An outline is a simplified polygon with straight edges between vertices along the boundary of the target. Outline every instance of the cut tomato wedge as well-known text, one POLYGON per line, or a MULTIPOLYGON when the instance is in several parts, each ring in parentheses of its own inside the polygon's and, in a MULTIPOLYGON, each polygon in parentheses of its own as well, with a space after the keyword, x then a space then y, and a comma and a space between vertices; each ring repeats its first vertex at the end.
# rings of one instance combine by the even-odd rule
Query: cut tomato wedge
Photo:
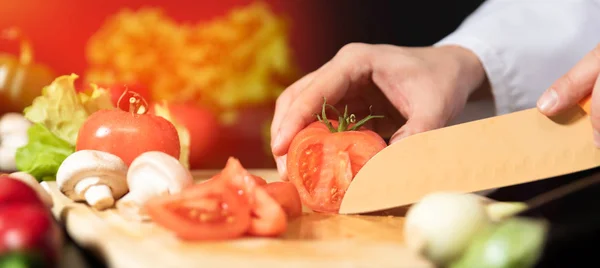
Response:
POLYGON ((150 200, 146 206, 147 212, 155 223, 174 232, 179 237, 185 240, 222 240, 235 238, 241 236, 249 230, 251 218, 251 209, 248 203, 233 190, 225 181, 217 180, 211 180, 203 183, 194 185, 185 189, 180 194, 158 197, 150 200))
POLYGON ((273 182, 263 186, 263 187, 272 198, 278 202, 285 212, 288 218, 290 219, 298 217, 302 215, 302 206, 300 196, 297 190, 293 184, 288 182, 273 182))
POLYGON ((264 188, 260 187, 255 189, 254 196, 255 203, 252 210, 252 217, 250 227, 248 233, 252 235, 261 236, 277 236, 283 234, 287 228, 287 221, 286 214, 283 209, 268 193, 264 188))

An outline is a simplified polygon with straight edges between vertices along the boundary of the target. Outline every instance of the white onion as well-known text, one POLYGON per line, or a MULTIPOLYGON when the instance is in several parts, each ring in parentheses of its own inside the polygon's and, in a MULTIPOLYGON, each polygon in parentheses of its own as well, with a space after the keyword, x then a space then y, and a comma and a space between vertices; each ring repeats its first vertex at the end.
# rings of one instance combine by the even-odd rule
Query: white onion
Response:
POLYGON ((478 231, 488 226, 492 223, 485 206, 478 195, 447 192, 431 193, 424 197, 417 203, 412 206, 407 213, 404 228, 405 241, 410 249, 419 253, 438 265, 447 263, 460 256, 478 231))

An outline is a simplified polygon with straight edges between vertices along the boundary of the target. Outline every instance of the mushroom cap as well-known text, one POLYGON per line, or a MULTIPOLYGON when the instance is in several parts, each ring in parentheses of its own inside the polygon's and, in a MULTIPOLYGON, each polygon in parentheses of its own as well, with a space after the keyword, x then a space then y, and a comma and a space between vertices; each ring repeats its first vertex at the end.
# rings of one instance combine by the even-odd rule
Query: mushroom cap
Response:
POLYGON ((98 182, 94 184, 104 184, 111 188, 112 193, 115 199, 122 197, 128 190, 126 178, 127 172, 127 166, 121 158, 113 154, 107 152, 92 150, 81 150, 75 152, 67 157, 62 163, 59 168, 56 175, 56 182, 61 192, 71 199, 75 200, 84 198, 74 191, 78 182, 87 178, 96 178, 98 182))
POLYGON ((158 151, 149 151, 139 155, 130 165, 127 174, 127 180, 130 191, 137 191, 136 189, 147 187, 153 187, 155 192, 160 192, 164 191, 172 194, 181 191, 181 189, 193 183, 193 179, 189 170, 182 165, 179 160, 168 154, 158 151))

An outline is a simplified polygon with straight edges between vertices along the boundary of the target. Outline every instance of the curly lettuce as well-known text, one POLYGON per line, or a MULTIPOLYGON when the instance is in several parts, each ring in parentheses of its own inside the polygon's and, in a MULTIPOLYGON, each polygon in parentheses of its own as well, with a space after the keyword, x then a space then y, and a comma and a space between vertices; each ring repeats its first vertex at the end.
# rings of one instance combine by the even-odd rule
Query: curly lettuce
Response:
POLYGON ((59 76, 49 85, 43 88, 41 95, 35 98, 31 105, 24 109, 24 116, 34 124, 28 132, 29 141, 26 145, 18 149, 15 158, 17 169, 31 174, 39 180, 53 178, 63 160, 69 155, 74 152, 79 130, 89 116, 98 110, 115 108, 110 99, 110 92, 95 85, 87 92, 77 92, 74 81, 79 77, 75 74, 59 76))

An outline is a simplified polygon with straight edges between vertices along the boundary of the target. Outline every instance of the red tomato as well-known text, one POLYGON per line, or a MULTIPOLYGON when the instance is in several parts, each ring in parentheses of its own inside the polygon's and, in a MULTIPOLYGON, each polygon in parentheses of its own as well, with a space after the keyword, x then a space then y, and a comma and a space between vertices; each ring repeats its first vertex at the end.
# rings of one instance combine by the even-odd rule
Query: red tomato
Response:
POLYGON ((302 215, 302 206, 300 197, 298 192, 293 184, 288 182, 273 182, 263 186, 269 195, 279 203, 289 218, 291 219, 302 215))
POLYGON ((150 200, 146 206, 146 211, 155 223, 173 231, 179 237, 186 240, 215 240, 236 238, 246 233, 250 225, 250 208, 245 200, 238 195, 224 180, 210 180, 203 183, 192 186, 175 195, 158 197, 150 200))
POLYGON ((11 178, 6 175, 0 175, 0 206, 11 205, 15 203, 27 203, 36 205, 45 206, 36 191, 24 182, 17 179, 11 178))
POLYGON ((249 233, 253 235, 264 236, 273 236, 281 234, 287 229, 287 221, 285 212, 276 200, 271 197, 261 185, 267 184, 262 178, 250 174, 241 164, 238 159, 230 156, 223 171, 218 175, 217 179, 227 182, 238 191, 238 194, 245 197, 252 208, 252 218, 249 233))
POLYGON ((262 178, 255 176, 249 173, 241 164, 237 158, 230 157, 227 162, 225 167, 219 175, 218 178, 226 181, 235 188, 238 189, 238 194, 244 195, 248 198, 250 203, 253 203, 254 193, 255 189, 267 183, 262 178))
POLYGON ((161 117, 149 114, 137 114, 120 110, 101 110, 92 114, 84 123, 79 132, 76 146, 76 150, 83 150, 88 149, 108 152, 118 156, 128 165, 138 156, 143 153, 149 151, 160 151, 170 155, 178 159, 180 155, 180 143, 178 134, 176 128, 167 120, 161 117))
POLYGON ((275 236, 283 234, 287 228, 287 222, 286 213, 276 200, 272 198, 264 188, 259 187, 254 190, 254 205, 252 209, 252 219, 248 233, 252 235, 263 236, 275 236))
POLYGON ((62 252, 62 235, 51 214, 47 211, 45 207, 35 204, 18 203, 0 207, 0 255, 13 251, 28 252, 33 251, 41 253, 44 257, 49 267, 55 267, 51 264, 57 263, 62 252))
MULTIPOLYGON (((170 103, 168 106, 170 112, 176 121, 186 127, 190 135, 190 150, 189 161, 191 169, 199 169, 205 167, 208 159, 212 157, 211 151, 216 148, 219 138, 219 123, 215 115, 209 110, 198 105, 179 103, 170 103)), ((151 113, 154 111, 151 107, 151 113)))
MULTIPOLYGON (((317 212, 338 212, 341 201, 350 183, 356 174, 368 160, 381 150, 386 147, 385 141, 376 133, 361 127, 357 130, 350 130, 339 132, 331 132, 324 123, 317 121, 309 125, 295 136, 289 148, 287 155, 287 168, 289 179, 296 187, 304 205, 317 212)), ((334 128, 338 127, 338 121, 330 120, 334 128)))

